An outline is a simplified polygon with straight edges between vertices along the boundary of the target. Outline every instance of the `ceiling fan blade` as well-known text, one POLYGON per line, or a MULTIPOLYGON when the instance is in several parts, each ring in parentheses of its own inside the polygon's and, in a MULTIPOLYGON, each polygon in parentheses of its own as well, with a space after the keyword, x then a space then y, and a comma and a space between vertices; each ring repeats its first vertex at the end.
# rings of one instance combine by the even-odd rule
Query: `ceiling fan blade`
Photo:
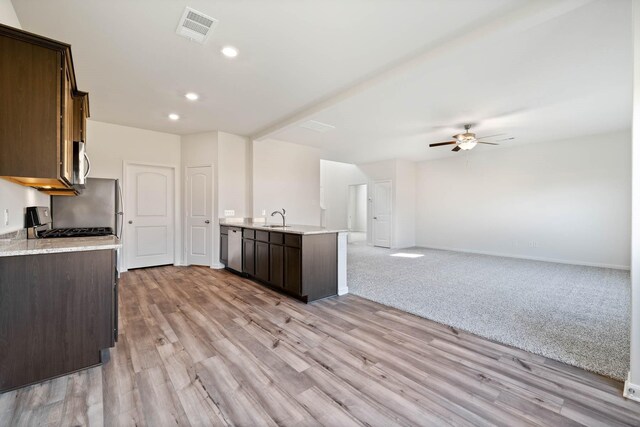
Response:
POLYGON ((458 146, 455 147, 451 150, 455 152, 456 152, 461 150, 462 149, 458 146))
POLYGON ((514 137, 511 137, 507 138, 494 141, 496 142, 500 142, 504 141, 513 140, 516 138, 514 137))
POLYGON ((500 144, 488 142, 478 141, 479 144, 495 145, 500 145, 500 144))
POLYGON ((449 142, 444 142, 429 144, 429 147, 434 147, 446 145, 454 144, 457 142, 455 141, 447 141, 449 142))
POLYGON ((479 137, 476 139, 484 139, 496 137, 506 135, 505 133, 500 133, 502 134, 497 134, 486 136, 479 137))

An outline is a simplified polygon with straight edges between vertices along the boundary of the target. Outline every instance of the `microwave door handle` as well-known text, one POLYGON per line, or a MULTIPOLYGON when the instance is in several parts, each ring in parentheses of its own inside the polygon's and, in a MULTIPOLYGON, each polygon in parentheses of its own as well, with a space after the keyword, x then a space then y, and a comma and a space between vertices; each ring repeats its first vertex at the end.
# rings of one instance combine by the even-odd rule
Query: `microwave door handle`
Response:
POLYGON ((90 160, 88 156, 85 151, 84 155, 84 159, 85 157, 87 167, 85 172, 84 176, 85 180, 89 174, 91 169, 91 165, 90 160))

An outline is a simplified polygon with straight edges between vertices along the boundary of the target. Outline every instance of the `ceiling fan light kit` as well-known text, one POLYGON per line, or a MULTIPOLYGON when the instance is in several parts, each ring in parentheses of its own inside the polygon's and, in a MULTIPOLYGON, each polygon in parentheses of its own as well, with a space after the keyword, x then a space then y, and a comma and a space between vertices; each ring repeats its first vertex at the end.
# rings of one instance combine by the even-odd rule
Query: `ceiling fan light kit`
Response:
MULTIPOLYGON (((471 124, 467 124, 463 127, 465 128, 465 132, 453 136, 454 141, 443 142, 430 144, 429 147, 436 147, 446 145, 450 145, 454 144, 456 145, 451 151, 457 152, 461 150, 465 150, 465 151, 473 149, 477 144, 498 145, 497 143, 481 141, 477 138, 475 133, 470 132, 471 124)), ((505 134, 499 134, 493 135, 483 138, 487 138, 504 135, 505 134)), ((511 138, 507 138, 499 141, 513 140, 514 139, 512 136, 511 138)))

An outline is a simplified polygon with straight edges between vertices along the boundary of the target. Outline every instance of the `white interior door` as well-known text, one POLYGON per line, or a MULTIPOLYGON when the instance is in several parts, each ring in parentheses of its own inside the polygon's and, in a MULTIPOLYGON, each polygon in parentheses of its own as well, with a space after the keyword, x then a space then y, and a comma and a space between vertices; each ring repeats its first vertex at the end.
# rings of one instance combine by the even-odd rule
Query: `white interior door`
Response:
POLYGON ((126 237, 124 242, 126 251, 127 268, 136 268, 170 264, 174 263, 174 168, 129 164, 126 167, 125 197, 126 237))
POLYGON ((203 167, 187 167, 186 211, 187 233, 186 239, 187 249, 187 263, 189 264, 210 266, 211 260, 212 237, 211 228, 212 210, 211 197, 212 193, 211 176, 211 166, 203 167))
POLYGON ((374 246, 390 248, 391 244, 392 207, 392 181, 382 181, 374 183, 373 202, 373 242, 374 246))

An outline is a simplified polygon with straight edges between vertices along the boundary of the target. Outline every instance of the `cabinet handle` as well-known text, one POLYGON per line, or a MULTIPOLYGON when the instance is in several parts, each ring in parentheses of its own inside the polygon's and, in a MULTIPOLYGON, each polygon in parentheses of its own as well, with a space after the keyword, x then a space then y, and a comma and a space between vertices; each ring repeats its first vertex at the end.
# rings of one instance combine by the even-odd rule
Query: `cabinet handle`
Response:
POLYGON ((128 221, 129 224, 133 224, 133 221, 131 220, 128 221))
POLYGON ((206 223, 204 224, 208 224, 211 222, 208 220, 203 221, 206 223))

